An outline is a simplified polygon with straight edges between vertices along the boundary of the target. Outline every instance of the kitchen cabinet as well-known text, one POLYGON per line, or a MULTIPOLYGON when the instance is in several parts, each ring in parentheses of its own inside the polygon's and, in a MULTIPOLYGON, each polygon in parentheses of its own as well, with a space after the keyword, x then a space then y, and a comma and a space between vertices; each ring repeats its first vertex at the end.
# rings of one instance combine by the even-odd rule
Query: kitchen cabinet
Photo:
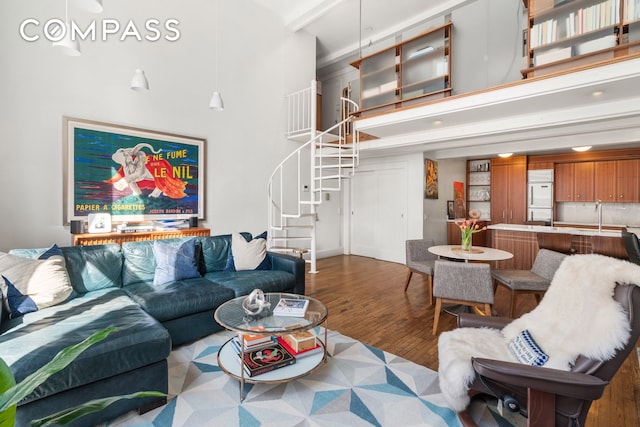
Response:
POLYGON ((640 201, 640 187, 639 182, 640 160, 635 159, 625 160, 605 161, 595 162, 595 175, 597 178, 595 181, 595 199, 605 202, 617 202, 628 203, 640 201))
POLYGON ((573 163, 560 163, 555 165, 555 202, 590 202, 595 201, 594 192, 595 168, 595 162, 577 162, 573 163))
MULTIPOLYGON (((447 238, 448 244, 452 245, 461 244, 461 232, 459 227, 454 221, 449 221, 447 229, 447 238)), ((488 239, 487 241, 488 231, 483 231, 472 234, 472 246, 488 246, 488 239)), ((480 228, 486 227, 489 223, 486 221, 478 221, 477 224, 480 228)))
POLYGON ((500 158, 492 159, 491 164, 491 218, 493 223, 499 223, 522 224, 526 221, 526 205, 527 173, 526 156, 517 156, 504 159, 500 158))

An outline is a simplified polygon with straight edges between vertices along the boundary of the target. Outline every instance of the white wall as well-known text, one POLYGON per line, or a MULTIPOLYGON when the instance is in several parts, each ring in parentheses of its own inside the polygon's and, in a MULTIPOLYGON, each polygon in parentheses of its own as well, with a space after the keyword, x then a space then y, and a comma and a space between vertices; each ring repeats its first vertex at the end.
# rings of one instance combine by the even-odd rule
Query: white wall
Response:
MULTIPOLYGON (((438 199, 424 199, 424 238, 435 240, 436 244, 447 244, 447 200, 453 200, 453 181, 466 182, 466 160, 462 159, 450 159, 448 160, 438 160, 438 167, 439 195, 438 199)), ((424 158, 430 158, 427 152, 424 158)))
POLYGON ((83 42, 81 57, 66 57, 45 40, 29 43, 20 38, 17 28, 25 18, 37 18, 43 23, 53 17, 64 17, 64 3, 41 0, 5 0, 0 3, 0 49, 3 53, 3 66, 0 70, 0 154, 3 160, 0 177, 3 183, 0 216, 0 250, 21 247, 42 247, 55 243, 67 245, 71 238, 62 216, 62 119, 64 115, 206 138, 206 224, 215 235, 241 229, 258 234, 265 229, 267 220, 266 186, 268 177, 277 163, 298 145, 284 139, 284 95, 307 86, 315 76, 315 38, 305 33, 290 34, 276 17, 247 0, 222 1, 194 0, 175 1, 163 0, 106 1, 104 13, 95 15, 70 9, 70 17, 82 24, 94 19, 115 18, 124 25, 131 19, 142 28, 147 18, 178 19, 181 36, 177 42, 121 40, 116 36, 106 41, 83 42), (145 69, 151 89, 148 93, 135 93, 127 88, 135 68, 145 69), (225 103, 225 112, 215 112, 207 108, 213 89, 221 90, 225 103), (215 38, 220 36, 218 76, 216 80, 215 38))

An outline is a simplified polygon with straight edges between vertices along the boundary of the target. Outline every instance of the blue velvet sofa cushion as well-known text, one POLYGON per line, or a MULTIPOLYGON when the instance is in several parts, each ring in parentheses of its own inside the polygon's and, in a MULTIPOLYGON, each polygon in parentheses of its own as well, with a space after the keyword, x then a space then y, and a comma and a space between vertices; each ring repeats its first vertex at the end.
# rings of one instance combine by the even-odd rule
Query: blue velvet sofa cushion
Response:
MULTIPOLYGON (((109 288, 117 288, 122 286, 121 274, 123 264, 121 250, 119 244, 106 244, 104 245, 82 246, 72 246, 60 248, 65 258, 66 267, 73 287, 76 292, 83 294, 92 291, 109 288)), ((50 248, 42 248, 40 249, 12 249, 9 253, 13 255, 34 259, 50 248)))
POLYGON ((148 313, 156 319, 162 322, 205 311, 210 311, 211 315, 219 305, 235 297, 232 290, 203 278, 195 278, 176 281, 160 285, 154 285, 148 282, 139 282, 126 286, 124 289, 132 299, 136 302, 148 313))
POLYGON ((265 292, 293 292, 296 285, 296 278, 294 274, 285 271, 271 270, 246 270, 248 271, 228 272, 213 272, 205 274, 205 278, 209 280, 220 284, 233 290, 235 297, 247 295, 257 288, 261 289, 265 292))
POLYGON ((96 331, 109 327, 118 327, 105 340, 94 345, 84 352, 70 365, 49 379, 20 403, 22 404, 56 394, 61 391, 88 384, 149 365, 167 359, 171 349, 171 339, 167 330, 133 301, 120 289, 105 289, 92 292, 69 301, 62 305, 50 307, 3 322, 0 340, 0 353, 11 369, 18 382, 52 359, 55 354, 67 346, 78 343, 96 331))

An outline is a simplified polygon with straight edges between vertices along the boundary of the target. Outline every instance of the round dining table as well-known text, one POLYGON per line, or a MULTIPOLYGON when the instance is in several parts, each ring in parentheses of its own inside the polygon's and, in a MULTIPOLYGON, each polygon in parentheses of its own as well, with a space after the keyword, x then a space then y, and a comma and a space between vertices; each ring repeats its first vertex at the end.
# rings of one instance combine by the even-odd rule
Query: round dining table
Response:
MULTIPOLYGON (((464 260, 464 262, 475 261, 497 261, 511 259, 514 255, 507 251, 493 248, 478 246, 472 246, 470 251, 462 250, 461 245, 439 245, 437 246, 432 246, 428 248, 429 252, 439 256, 441 258, 464 260)), ((453 315, 469 312, 469 307, 464 305, 443 306, 444 311, 453 315)))
POLYGON ((507 251, 493 248, 478 246, 472 246, 469 251, 463 250, 460 245, 440 245, 436 246, 432 246, 428 248, 429 252, 444 258, 464 260, 465 262, 474 261, 497 261, 511 259, 514 255, 507 251))

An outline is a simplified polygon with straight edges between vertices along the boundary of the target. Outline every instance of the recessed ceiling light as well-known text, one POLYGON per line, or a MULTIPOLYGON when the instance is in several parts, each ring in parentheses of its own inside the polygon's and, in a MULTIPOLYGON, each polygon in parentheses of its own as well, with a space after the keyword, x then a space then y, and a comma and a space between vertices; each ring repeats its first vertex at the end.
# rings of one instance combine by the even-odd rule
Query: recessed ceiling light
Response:
POLYGON ((598 97, 604 94, 604 92, 599 90, 595 91, 594 90, 591 94, 591 96, 596 97, 598 97))
POLYGON ((591 146, 581 146, 577 147, 572 147, 573 150, 577 152, 582 152, 587 151, 593 147, 591 146))
POLYGON ((442 120, 435 120, 431 123, 434 125, 438 125, 442 124, 442 120))
POLYGON ((513 153, 501 153, 497 155, 502 158, 507 158, 513 155, 513 153))

